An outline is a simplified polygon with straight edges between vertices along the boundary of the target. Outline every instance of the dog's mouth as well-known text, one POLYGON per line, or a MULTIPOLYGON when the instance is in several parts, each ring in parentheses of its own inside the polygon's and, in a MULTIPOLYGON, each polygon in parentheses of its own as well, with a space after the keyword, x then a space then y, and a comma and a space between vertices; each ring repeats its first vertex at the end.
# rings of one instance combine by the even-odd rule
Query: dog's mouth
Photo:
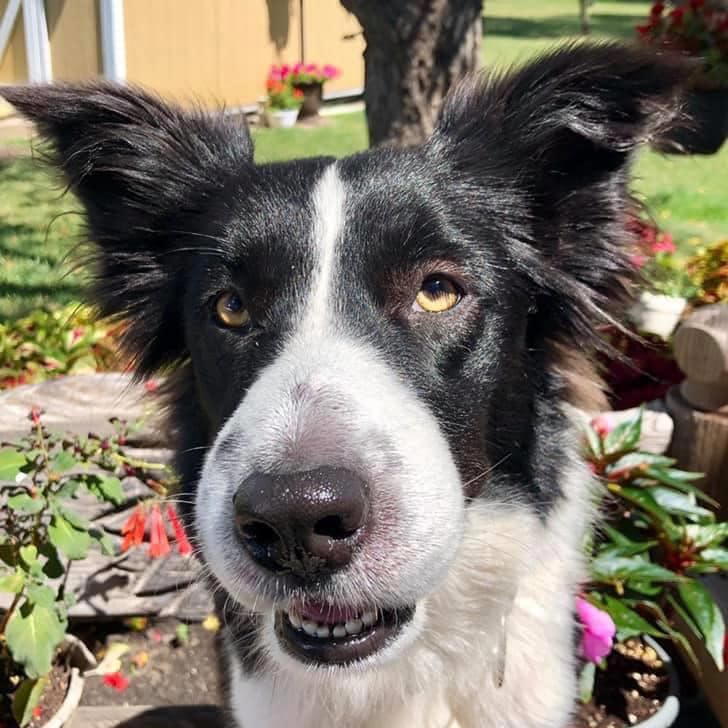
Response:
POLYGON ((283 648, 293 657, 310 664, 344 665, 370 657, 395 640, 403 628, 414 616, 415 606, 392 609, 372 609, 357 610, 307 602, 305 607, 291 605, 288 610, 277 612, 275 623, 276 634, 283 648))

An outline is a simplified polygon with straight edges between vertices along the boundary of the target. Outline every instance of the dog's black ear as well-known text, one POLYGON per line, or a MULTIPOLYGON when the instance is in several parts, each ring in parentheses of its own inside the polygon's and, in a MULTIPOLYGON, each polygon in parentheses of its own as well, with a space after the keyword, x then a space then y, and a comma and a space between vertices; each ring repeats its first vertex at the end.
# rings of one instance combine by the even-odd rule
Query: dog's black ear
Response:
POLYGON ((552 298, 550 327, 570 338, 593 330, 595 317, 603 319, 619 292, 629 268, 626 241, 626 216, 632 206, 628 183, 629 164, 633 150, 671 124, 680 112, 679 95, 691 68, 675 57, 661 57, 645 49, 615 44, 569 45, 506 75, 473 77, 450 94, 428 148, 453 167, 458 177, 467 179, 474 198, 501 216, 512 240, 509 250, 526 275, 537 282, 543 295, 552 298))
POLYGON ((182 340, 172 258, 168 253, 185 240, 185 233, 195 234, 196 216, 231 178, 252 162, 252 142, 245 126, 199 110, 189 112, 168 104, 153 95, 133 87, 100 82, 78 85, 64 84, 0 88, 0 95, 36 124, 41 135, 50 143, 52 161, 63 171, 69 185, 86 209, 88 238, 98 244, 95 297, 102 314, 128 318, 129 322, 126 345, 136 359, 142 374, 182 356, 182 340))

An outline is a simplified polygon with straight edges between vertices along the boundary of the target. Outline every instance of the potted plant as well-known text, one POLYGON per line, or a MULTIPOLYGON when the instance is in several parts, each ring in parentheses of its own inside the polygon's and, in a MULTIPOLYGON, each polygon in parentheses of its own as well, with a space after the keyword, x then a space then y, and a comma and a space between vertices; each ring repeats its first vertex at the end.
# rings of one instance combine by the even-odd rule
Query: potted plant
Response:
POLYGON ((700 250, 687 261, 687 270, 696 287, 696 291, 690 302, 694 306, 706 305, 716 303, 728 303, 728 238, 700 250))
POLYGON ((293 87, 290 82, 273 68, 266 82, 267 93, 266 106, 266 113, 269 126, 284 128, 290 128, 295 125, 303 99, 303 92, 293 87))
POLYGON ((686 661, 697 660, 678 622, 699 638, 719 670, 724 670, 725 623, 719 608, 700 579, 701 575, 728 570, 728 522, 718 522, 712 509, 716 504, 694 484, 702 476, 677 469, 673 458, 639 451, 642 415, 641 411, 635 418, 615 426, 609 415, 598 416, 587 429, 586 458, 601 486, 601 502, 604 519, 587 548, 590 558, 590 577, 576 606, 584 628, 582 644, 585 662, 581 677, 582 700, 593 708, 621 706, 633 712, 636 705, 629 700, 645 697, 643 723, 625 719, 628 723, 666 728, 675 718, 674 680, 667 653, 649 638, 672 644, 686 661), (612 638, 616 633, 617 643, 613 648, 612 638))
MULTIPOLYGON (((77 499, 85 493, 114 508, 124 501, 121 477, 132 475, 139 478, 154 491, 167 492, 163 484, 151 477, 166 466, 135 461, 123 449, 130 431, 124 423, 115 420, 117 435, 105 439, 92 433, 85 437, 49 433, 43 423, 40 409, 34 407, 29 416, 31 422, 30 433, 17 443, 3 443, 0 452, 0 597, 5 608, 0 621, 0 724, 7 728, 26 725, 59 727, 79 702, 83 683, 82 670, 93 666, 93 658, 68 631, 68 612, 76 596, 66 588, 72 563, 85 557, 92 546, 109 555, 117 555, 117 547, 106 532, 94 526, 79 513, 77 499)), ((140 541, 137 532, 127 540, 127 546, 140 541)))
MULTIPOLYGON (((321 107, 324 84, 340 75, 340 70, 335 66, 328 64, 322 66, 312 63, 296 63, 289 71, 288 79, 292 86, 303 93, 303 100, 299 115, 299 119, 317 116, 321 107)), ((288 67, 284 66, 278 69, 281 74, 288 67)))
POLYGON ((652 46, 699 58, 701 63, 685 102, 686 120, 677 124, 655 143, 661 151, 671 152, 713 154, 720 148, 728 134, 728 10, 724 5, 706 0, 690 0, 686 3, 654 2, 647 22, 636 27, 642 42, 652 46))
POLYGON ((631 261, 639 271, 643 287, 636 303, 629 311, 629 316, 638 331, 654 334, 666 339, 671 336, 678 323, 695 288, 686 270, 685 263, 677 253, 676 247, 669 233, 662 232, 654 225, 635 217, 629 224, 630 230, 635 235, 636 247, 631 261))

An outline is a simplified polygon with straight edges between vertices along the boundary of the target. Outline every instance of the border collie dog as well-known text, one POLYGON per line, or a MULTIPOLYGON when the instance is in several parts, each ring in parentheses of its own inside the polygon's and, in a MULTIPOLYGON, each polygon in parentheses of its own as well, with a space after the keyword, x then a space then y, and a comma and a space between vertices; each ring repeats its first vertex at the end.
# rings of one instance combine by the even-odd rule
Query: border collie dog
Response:
POLYGON ((38 126, 86 213, 88 235, 95 245, 95 299, 101 313, 127 320, 126 344, 141 376, 164 370, 189 525, 219 602, 232 722, 243 728, 560 728, 568 722, 575 698, 574 597, 584 573, 582 543, 592 515, 589 472, 580 464, 578 413, 588 371, 585 356, 623 287, 629 266, 625 238, 630 160, 635 149, 675 116, 677 92, 685 76, 683 64, 634 48, 611 45, 567 46, 507 75, 471 79, 450 94, 432 136, 418 148, 374 149, 342 159, 319 158, 256 166, 249 134, 238 120, 177 108, 135 88, 104 83, 0 88, 0 93, 38 126))

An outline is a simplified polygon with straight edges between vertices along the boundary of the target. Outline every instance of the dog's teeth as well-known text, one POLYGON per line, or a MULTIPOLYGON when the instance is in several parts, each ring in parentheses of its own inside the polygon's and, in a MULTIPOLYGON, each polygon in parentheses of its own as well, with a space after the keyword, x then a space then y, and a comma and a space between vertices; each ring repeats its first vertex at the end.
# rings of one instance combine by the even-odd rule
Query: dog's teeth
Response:
POLYGON ((364 625, 368 627, 373 625, 376 620, 376 616, 374 612, 369 611, 361 614, 361 620, 364 625))
POLYGON ((300 617, 295 613, 291 612, 292 613, 288 613, 288 617, 289 621, 294 628, 298 629, 302 629, 302 621, 300 617))
POLYGON ((315 636, 317 632, 317 627, 318 627, 317 623, 313 622, 309 620, 302 620, 302 627, 304 631, 311 636, 315 636))
POLYGON ((317 637, 322 639, 330 637, 330 631, 328 626, 324 625, 318 625, 315 633, 317 637))
POLYGON ((353 635, 357 634, 361 632, 363 627, 363 622, 359 619, 354 619, 346 622, 345 627, 346 631, 349 635, 353 635))
POLYGON ((335 638, 342 638, 346 636, 347 632, 346 627, 340 624, 333 627, 332 633, 335 638))

